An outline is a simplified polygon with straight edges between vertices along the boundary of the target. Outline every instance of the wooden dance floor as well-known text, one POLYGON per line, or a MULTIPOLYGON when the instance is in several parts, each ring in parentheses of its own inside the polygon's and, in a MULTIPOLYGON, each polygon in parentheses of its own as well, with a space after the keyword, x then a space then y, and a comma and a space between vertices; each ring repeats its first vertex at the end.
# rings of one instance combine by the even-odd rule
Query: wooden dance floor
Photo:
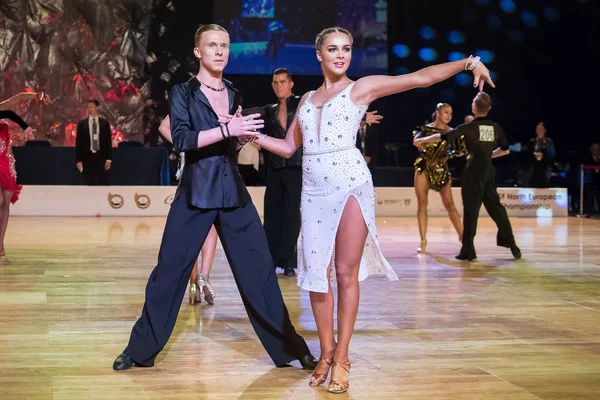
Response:
MULTIPOLYGON (((495 247, 495 228, 489 219, 481 219, 476 243, 479 259, 477 263, 461 263, 453 259, 460 246, 447 218, 430 219, 428 254, 417 256, 418 236, 415 218, 377 219, 382 249, 401 280, 394 282, 375 277, 363 282, 361 304, 350 354, 353 364, 349 394, 328 395, 325 387, 308 387, 309 374, 297 367, 276 369, 258 341, 248 321, 223 251, 219 245, 211 280, 217 294, 214 306, 183 304, 174 333, 154 367, 118 373, 112 370, 112 362, 128 342, 130 330, 141 310, 147 277, 155 264, 165 218, 10 218, 6 243, 7 256, 0 259, 0 399, 440 399, 600 399, 600 221, 571 219, 512 219, 524 259, 514 262, 508 249, 495 247)), ((320 351, 307 293, 296 288, 294 279, 280 275, 279 281, 293 321, 317 357, 320 351)))

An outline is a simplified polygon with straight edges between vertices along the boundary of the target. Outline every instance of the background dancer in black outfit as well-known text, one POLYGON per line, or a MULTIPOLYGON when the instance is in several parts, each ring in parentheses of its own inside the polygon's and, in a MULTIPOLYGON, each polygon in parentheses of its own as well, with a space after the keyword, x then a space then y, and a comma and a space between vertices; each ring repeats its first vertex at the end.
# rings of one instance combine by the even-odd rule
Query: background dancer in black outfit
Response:
POLYGON ((462 248, 456 259, 473 261, 477 257, 474 246, 474 240, 480 208, 483 203, 488 213, 498 227, 497 245, 509 248, 516 259, 521 258, 521 253, 515 241, 511 225, 504 207, 500 202, 495 181, 496 174, 491 159, 509 154, 508 143, 501 127, 487 118, 487 114, 491 108, 491 98, 486 92, 480 92, 474 98, 472 104, 472 111, 476 118, 471 123, 461 125, 449 133, 438 133, 422 139, 418 139, 416 144, 422 144, 444 140, 452 142, 463 137, 469 155, 461 179, 461 191, 464 209, 463 216, 464 229, 462 239, 462 248))

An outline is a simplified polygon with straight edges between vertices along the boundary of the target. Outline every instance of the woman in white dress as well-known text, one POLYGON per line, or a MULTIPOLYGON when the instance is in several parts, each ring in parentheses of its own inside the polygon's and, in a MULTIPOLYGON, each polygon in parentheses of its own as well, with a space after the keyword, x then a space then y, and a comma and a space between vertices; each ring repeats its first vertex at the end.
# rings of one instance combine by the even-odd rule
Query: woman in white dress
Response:
POLYGON ((392 281, 398 278, 382 254, 378 243, 375 224, 375 196, 372 178, 362 155, 355 145, 359 124, 370 103, 379 98, 417 88, 429 86, 446 79, 466 69, 473 71, 475 77, 474 86, 482 90, 485 81, 493 86, 488 69, 476 58, 436 65, 409 74, 398 76, 368 76, 353 82, 345 75, 352 57, 352 36, 346 29, 334 27, 323 30, 316 38, 316 56, 321 65, 324 77, 323 85, 316 90, 305 94, 301 101, 294 121, 285 139, 278 139, 262 135, 255 137, 260 146, 283 157, 292 155, 303 144, 303 184, 301 200, 302 232, 298 252, 298 285, 310 292, 310 298, 320 340, 321 356, 309 384, 318 385, 325 381, 330 369, 332 374, 328 392, 342 393, 348 390, 350 363, 348 353, 359 305, 359 282, 371 274, 382 274, 392 281), (338 341, 334 337, 334 300, 330 282, 335 279, 338 285, 338 341))

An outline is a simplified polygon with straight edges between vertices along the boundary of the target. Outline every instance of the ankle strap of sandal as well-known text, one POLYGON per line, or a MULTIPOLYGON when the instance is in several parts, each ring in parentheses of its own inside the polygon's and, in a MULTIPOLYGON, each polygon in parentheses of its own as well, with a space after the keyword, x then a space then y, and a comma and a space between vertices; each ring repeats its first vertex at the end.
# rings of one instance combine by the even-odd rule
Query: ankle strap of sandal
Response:
POLYGON ((355 362, 353 361, 348 361, 350 360, 343 362, 339 363, 337 362, 333 362, 333 366, 336 366, 342 368, 348 372, 349 372, 351 365, 355 362))
POLYGON ((324 358, 320 357, 318 362, 322 362, 329 366, 331 366, 333 363, 333 358, 324 358))

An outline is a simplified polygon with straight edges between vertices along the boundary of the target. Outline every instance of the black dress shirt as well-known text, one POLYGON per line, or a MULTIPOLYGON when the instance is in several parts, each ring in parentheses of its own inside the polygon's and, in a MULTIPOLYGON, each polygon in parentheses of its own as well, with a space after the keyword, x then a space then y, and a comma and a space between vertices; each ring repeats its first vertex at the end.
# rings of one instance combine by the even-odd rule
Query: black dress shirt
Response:
MULTIPOLYGON (((279 109, 279 103, 270 104, 264 107, 266 115, 264 133, 275 138, 285 139, 287 132, 294 120, 301 97, 293 94, 286 99, 287 111, 287 125, 284 130, 277 117, 279 109)), ((300 148, 288 159, 284 158, 273 153, 269 154, 265 153, 266 166, 273 169, 289 167, 297 167, 302 165, 302 145, 300 148)))
POLYGON ((449 142, 452 142, 464 135, 465 143, 469 154, 468 165, 472 167, 478 167, 485 168, 492 165, 491 160, 492 154, 495 149, 499 147, 503 150, 508 150, 509 146, 505 136, 503 130, 499 125, 484 117, 479 117, 474 119, 471 123, 460 125, 446 135, 449 142))
MULTIPOLYGON (((193 76, 188 82, 176 85, 170 91, 170 121, 173 143, 177 149, 185 152, 185 163, 176 196, 184 190, 188 203, 192 206, 203 209, 240 207, 248 203, 250 198, 245 185, 237 169, 237 140, 233 137, 225 139, 202 148, 198 149, 198 137, 200 132, 219 127, 218 116, 211 106, 207 98, 200 89, 200 82, 193 76)), ((242 101, 242 96, 233 86, 231 82, 223 80, 225 86, 229 96, 229 113, 233 115, 242 101)))

